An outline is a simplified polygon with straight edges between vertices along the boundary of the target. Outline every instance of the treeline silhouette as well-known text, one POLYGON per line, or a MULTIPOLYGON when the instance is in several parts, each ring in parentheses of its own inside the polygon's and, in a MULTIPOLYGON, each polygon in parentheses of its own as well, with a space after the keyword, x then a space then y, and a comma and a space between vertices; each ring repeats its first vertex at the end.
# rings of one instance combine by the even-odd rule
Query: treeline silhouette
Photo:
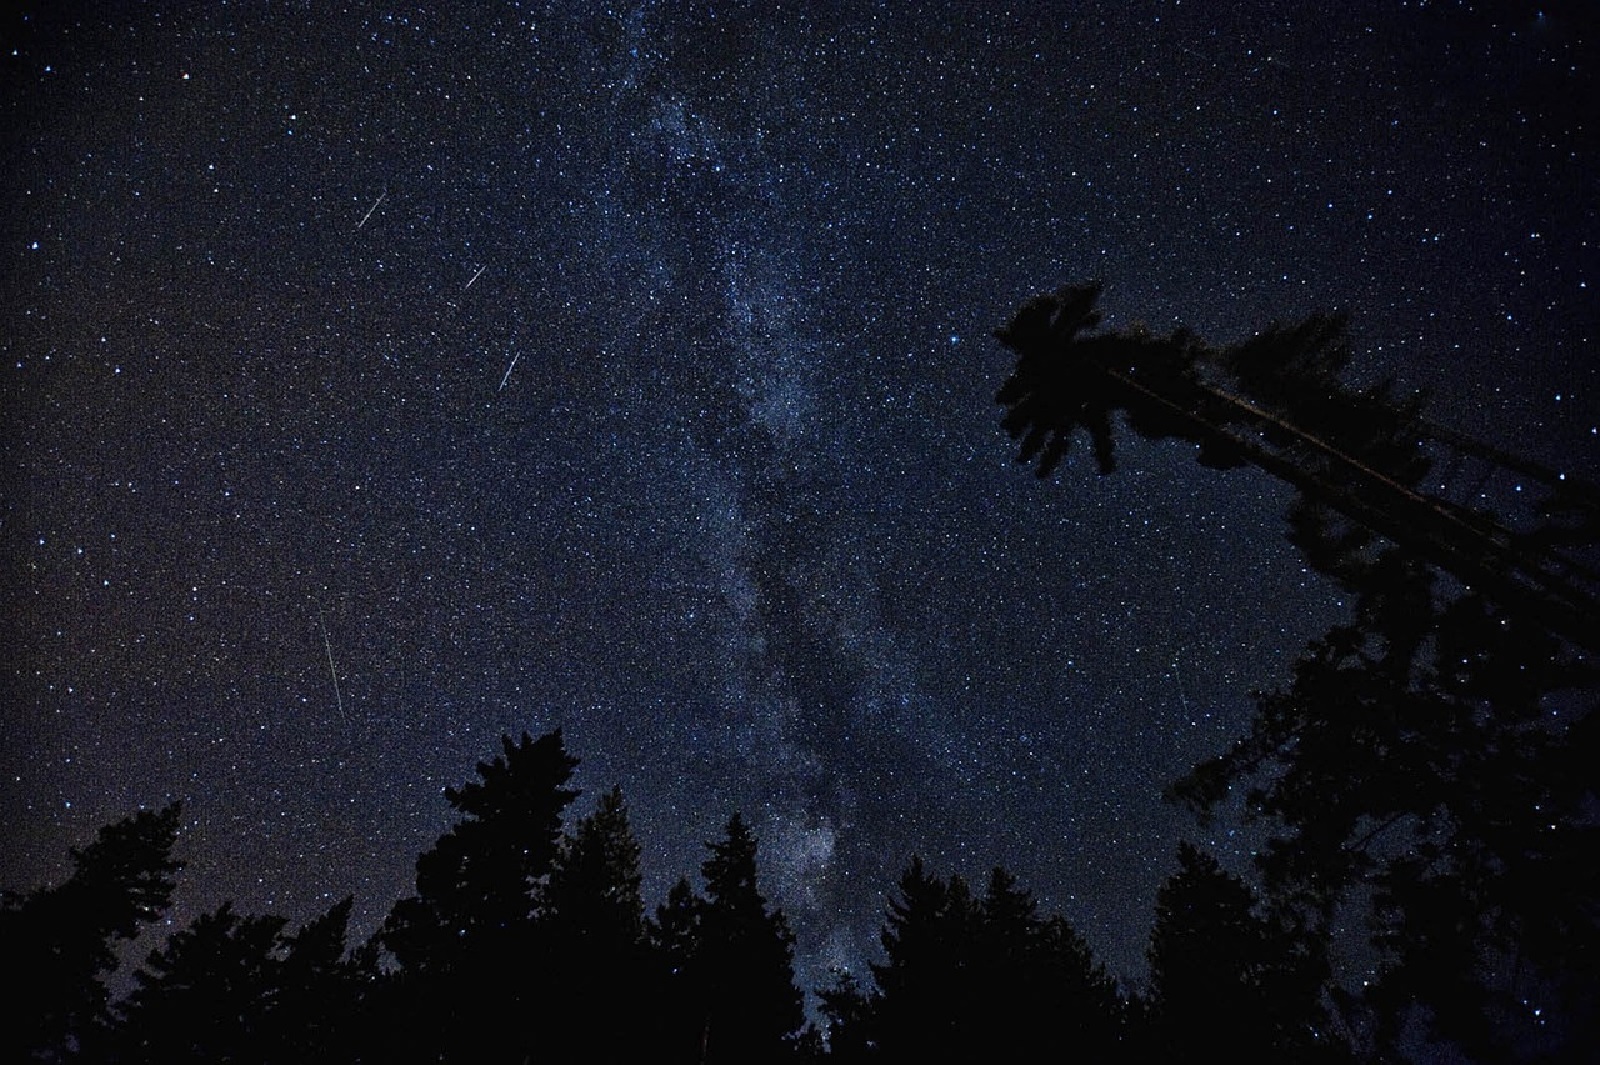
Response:
POLYGON ((1352 617, 1311 644, 1282 688, 1259 694, 1248 735, 1168 788, 1203 820, 1241 814, 1270 828, 1252 886, 1188 843, 1158 895, 1143 986, 1119 986, 1066 919, 1045 913, 1003 868, 978 889, 913 859, 889 897, 877 963, 817 990, 819 1024, 806 1024, 787 920, 759 889, 756 837, 737 813, 708 847, 697 887, 684 877, 647 913, 626 805, 615 789, 567 828, 574 765, 558 733, 512 741, 447 798, 460 818, 417 862, 416 888, 363 944, 348 943, 349 898, 295 931, 280 917, 239 915, 227 904, 175 931, 136 968, 130 993, 114 998, 107 986, 127 945, 168 911, 175 885, 179 808, 140 813, 102 829, 62 884, 3 896, 0 942, 12 969, 0 1062, 664 1062, 1065 1060, 1091 1062, 1600 1061, 1600 674, 1597 670, 1600 492, 1426 422, 1419 402, 1343 383, 1351 357, 1342 319, 1319 316, 1217 350, 1188 333, 1099 332, 1098 286, 1071 286, 1028 303, 998 335, 1020 358, 998 397, 1023 461, 1054 473, 1082 429, 1102 474, 1113 472, 1118 426, 1153 441, 1182 440, 1210 468, 1253 464, 1296 487, 1286 533, 1309 562, 1350 594, 1352 617), (1440 446, 1538 478, 1549 490, 1534 520, 1520 524, 1439 494, 1440 446))
POLYGON ((591 812, 563 831, 575 765, 558 732, 503 740, 501 754, 478 765, 476 779, 445 792, 460 820, 417 860, 416 894, 396 902, 379 930, 359 946, 348 943, 351 897, 295 930, 282 917, 241 915, 229 904, 194 918, 147 954, 121 998, 107 990, 122 947, 164 917, 175 890, 181 807, 144 811, 101 829, 93 844, 72 852, 73 874, 61 884, 4 896, 0 940, 13 975, 2 1060, 140 1063, 551 1062, 694 1062, 986 1060, 1043 1053, 1084 1061, 1200 1060, 1225 1051, 1233 1061, 1342 1060, 1347 1056, 1322 1000, 1319 956, 1270 919, 1252 889, 1193 846, 1180 848, 1180 868, 1161 889, 1150 949, 1152 980, 1145 995, 1121 990, 1064 918, 1045 915, 1005 869, 995 868, 980 894, 955 875, 943 879, 913 859, 892 895, 881 937, 885 959, 861 980, 846 974, 819 992, 824 1026, 808 1025, 792 968, 794 936, 758 884, 757 839, 738 813, 707 847, 699 888, 681 878, 651 915, 641 895, 640 852, 620 789, 602 795, 591 812))

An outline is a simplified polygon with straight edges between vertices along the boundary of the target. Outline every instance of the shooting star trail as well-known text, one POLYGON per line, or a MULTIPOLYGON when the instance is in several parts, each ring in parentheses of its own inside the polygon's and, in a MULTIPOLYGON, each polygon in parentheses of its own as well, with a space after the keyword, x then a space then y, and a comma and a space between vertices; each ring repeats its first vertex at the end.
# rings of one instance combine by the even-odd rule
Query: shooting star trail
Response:
POLYGON ((511 361, 507 368, 497 389, 497 392, 504 388, 516 363, 520 357, 520 352, 512 357, 511 361))
POLYGON ((1178 651, 1174 652, 1172 666, 1180 698, 1180 703, 1185 717, 1187 718, 1192 714, 1181 670, 1181 647, 1178 651))
POLYGON ((487 266, 481 266, 464 287, 463 291, 470 288, 475 281, 485 272, 487 266))
POLYGON ((376 210, 386 197, 388 191, 385 189, 359 222, 355 228, 359 230, 366 222, 376 210))
POLYGON ((321 613, 319 611, 318 620, 324 642, 334 689, 336 697, 336 702, 341 721, 347 721, 342 702, 342 694, 340 689, 331 646, 331 641, 321 613))

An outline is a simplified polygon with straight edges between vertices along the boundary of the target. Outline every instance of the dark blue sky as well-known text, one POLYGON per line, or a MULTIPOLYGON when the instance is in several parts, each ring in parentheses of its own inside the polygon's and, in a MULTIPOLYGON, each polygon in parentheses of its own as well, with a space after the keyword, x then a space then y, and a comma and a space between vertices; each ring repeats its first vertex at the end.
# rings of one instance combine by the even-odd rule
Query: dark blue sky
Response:
POLYGON ((798 926, 803 983, 872 957, 884 894, 914 852, 941 874, 1005 865, 1081 929, 1116 973, 1138 980, 1155 888, 1189 837, 1243 866, 1251 834, 1200 829, 1158 799, 1161 786, 1244 731, 1251 689, 1277 685, 1302 644, 1342 614, 1338 596, 1280 541, 1286 490, 1255 473, 1202 471, 1181 448, 1126 443, 1122 471, 1102 480, 1080 449, 1049 483, 1014 465, 992 398, 1011 361, 990 334, 1031 293, 1098 277, 1110 325, 1184 323, 1217 343, 1316 309, 1349 309, 1362 373, 1430 391, 1435 419, 1580 474, 1600 473, 1595 359, 1600 242, 1593 17, 1581 5, 1189 3, 988 5, 646 4, 395 5, 43 4, 7 29, 4 68, 3 365, 3 876, 9 888, 61 875, 68 848, 134 807, 185 801, 180 921, 223 900, 301 920, 354 891, 363 933, 411 886, 412 861, 449 823, 442 787, 463 782, 507 733, 564 727, 587 797, 621 783, 642 841, 652 904, 739 808, 759 831, 767 888, 798 926))

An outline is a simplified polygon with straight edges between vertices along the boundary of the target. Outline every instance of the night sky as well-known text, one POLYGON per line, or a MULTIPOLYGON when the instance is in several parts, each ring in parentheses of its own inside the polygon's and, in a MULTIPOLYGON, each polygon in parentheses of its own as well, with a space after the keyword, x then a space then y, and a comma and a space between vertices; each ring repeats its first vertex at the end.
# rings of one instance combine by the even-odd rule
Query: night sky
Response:
POLYGON ((802 985, 874 958, 885 895, 911 855, 975 879, 1003 862, 1127 981, 1140 980, 1155 890, 1187 837, 1245 868, 1255 831, 1200 827, 1159 799, 1162 785, 1245 731, 1252 690, 1280 684, 1303 643, 1346 615, 1338 593, 1281 540, 1288 489, 1256 472, 1202 470, 1185 448, 1124 438, 1119 473, 1100 479, 1084 446, 1047 482, 1014 464, 993 398, 1014 360, 990 335, 1027 296, 1101 278, 1109 326, 1185 324, 1217 344, 1316 309, 1349 309, 1359 374, 1430 392, 1434 419, 1592 479, 1599 472, 1600 116, 1594 5, 1409 3, 822 4, 54 3, 6 23, 2 75, 0 641, 0 885, 21 889, 65 874, 68 848, 137 808, 184 801, 178 923, 224 901, 301 921, 351 892, 362 937, 413 884, 413 861, 452 821, 441 789, 464 782, 507 734, 562 728, 585 792, 575 815, 616 782, 629 800, 653 907, 737 808, 758 830, 765 887, 795 923, 802 985))

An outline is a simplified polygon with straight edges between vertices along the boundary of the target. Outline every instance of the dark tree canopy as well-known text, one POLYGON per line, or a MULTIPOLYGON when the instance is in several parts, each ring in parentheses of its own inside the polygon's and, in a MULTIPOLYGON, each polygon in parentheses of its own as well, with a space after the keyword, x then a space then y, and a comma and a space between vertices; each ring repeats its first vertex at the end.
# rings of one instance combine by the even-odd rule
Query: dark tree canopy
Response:
POLYGON ((658 1006, 659 978, 647 950, 638 848, 620 788, 614 788, 563 838, 543 895, 538 943, 555 978, 547 983, 548 1022, 540 1045, 552 1059, 623 1063, 646 1059, 659 1044, 663 1023, 658 1006), (618 1023, 619 1014, 633 1017, 631 1023, 618 1023))
POLYGON ((1378 537, 1404 545, 1410 554, 1453 574, 1593 650, 1600 650, 1600 570, 1572 549, 1600 541, 1600 490, 1498 450, 1426 420, 1421 396, 1400 397, 1390 382, 1359 389, 1343 380, 1353 358, 1344 315, 1314 315, 1296 323, 1272 326, 1238 344, 1216 349, 1184 329, 1160 338, 1141 328, 1100 333, 1099 284, 1070 285, 1027 301, 995 336, 1019 355, 1014 371, 998 391, 1006 432, 1020 441, 1017 461, 1032 464, 1041 478, 1057 470, 1079 429, 1088 434, 1100 473, 1115 470, 1115 422, 1149 440, 1182 439, 1195 447, 1199 463, 1220 469, 1250 463, 1294 486, 1300 494, 1289 516, 1290 536, 1313 566, 1343 582, 1365 576, 1378 537), (1490 460, 1544 483, 1548 493, 1535 528, 1514 530, 1489 514, 1420 488, 1442 449, 1490 460))
POLYGON ((1222 870, 1212 856, 1185 842, 1179 849, 1180 868, 1159 890, 1150 947, 1150 1040, 1163 1061, 1305 1062, 1345 1060, 1347 1051, 1322 1003, 1322 986, 1327 973, 1321 945, 1266 915, 1256 895, 1242 880, 1222 870))
POLYGON ((118 947, 134 939, 143 927, 159 920, 169 906, 182 863, 171 856, 181 817, 181 807, 175 803, 159 811, 143 811, 102 828, 88 847, 72 850, 73 874, 61 884, 19 896, 7 892, 0 907, 0 945, 13 973, 25 974, 7 992, 9 1017, 0 1038, 1 1058, 20 1061, 32 1056, 53 1060, 66 1055, 103 1021, 107 1003, 106 979, 118 965, 118 947))
POLYGON ((1364 598, 1355 623, 1337 628, 1311 646, 1285 689, 1260 696, 1251 734, 1174 785, 1171 794, 1205 812, 1224 800, 1235 783, 1245 784, 1245 811, 1282 827, 1259 860, 1270 891, 1313 923, 1330 928, 1357 898, 1371 899, 1368 923, 1383 967, 1363 1006, 1377 1011, 1374 1034, 1385 1045, 1397 1039, 1413 1006, 1426 1006, 1438 1035, 1484 1058, 1585 1032, 1590 1040, 1600 986, 1592 960, 1600 948, 1600 881, 1588 857, 1599 852, 1594 766, 1600 762, 1595 673, 1548 632, 1474 594, 1437 604, 1426 595, 1425 575, 1413 568, 1364 598))
POLYGON ((695 964, 704 1005, 703 1053, 707 1062, 768 1062, 786 1056, 790 1040, 803 1026, 802 997, 793 978, 793 936, 782 911, 769 906, 757 883, 757 840, 740 814, 733 814, 722 838, 707 845, 710 853, 702 865, 706 896, 700 906, 695 964))
POLYGON ((308 1063, 351 1061, 358 1047, 351 1037, 358 1009, 359 973, 346 954, 345 934, 353 899, 348 897, 293 935, 285 931, 287 922, 279 916, 241 916, 228 904, 197 917, 150 954, 134 975, 135 988, 117 1007, 118 1022, 105 1048, 111 1061, 137 1065, 162 1065, 173 1062, 308 1063))
POLYGON ((848 976, 823 994, 824 1009, 832 1024, 831 1045, 843 1060, 906 1062, 949 1060, 1005 1060, 1040 1056, 1089 1061, 1110 1061, 1122 1051, 1122 1010, 1116 988, 1075 930, 1060 917, 1041 917, 1033 898, 1003 869, 992 870, 984 896, 977 899, 959 875, 944 879, 931 875, 916 858, 900 879, 898 897, 891 898, 882 938, 886 961, 871 968, 876 987, 869 992, 848 976))
POLYGON ((562 815, 578 793, 565 787, 578 761, 564 751, 559 730, 535 740, 525 733, 518 742, 502 738, 502 755, 475 767, 480 779, 445 791, 446 798, 464 817, 417 861, 417 895, 395 904, 379 937, 399 965, 388 985, 389 1052, 398 1059, 520 1063, 541 1036, 524 1019, 548 1003, 550 984, 559 977, 544 964, 549 954, 539 922, 545 884, 560 851, 562 815))
POLYGON ((1354 593, 1354 617, 1311 645, 1285 689, 1260 695, 1250 734, 1173 785, 1169 793, 1207 817, 1240 789, 1247 812, 1281 828, 1259 865, 1274 907, 1315 938, 1364 915, 1380 963, 1373 987, 1341 990, 1347 1016, 1380 1052, 1392 1052, 1406 1027, 1425 1017, 1434 1035, 1477 1057, 1527 1058, 1562 1048, 1599 1046, 1600 877, 1585 858, 1600 846, 1596 777, 1600 576, 1600 491, 1426 421, 1419 400, 1401 400, 1386 386, 1357 390, 1343 381, 1351 354, 1342 319, 1319 315, 1217 350, 1182 331, 1158 339, 1141 330, 1099 334, 1098 286, 1074 286, 1028 302, 998 335, 1020 358, 999 394, 1007 429, 1042 476, 1056 469, 1078 428, 1089 432, 1102 474, 1112 472, 1114 420, 1148 439, 1178 438, 1196 446, 1201 464, 1222 467, 1248 461, 1296 487, 1288 534, 1310 563, 1354 593), (1490 463, 1545 485, 1542 510, 1519 523, 1425 492, 1419 485, 1442 453, 1490 463))
POLYGON ((557 855, 563 812, 578 794, 564 787, 578 763, 564 752, 559 731, 534 740, 525 732, 518 743, 502 737, 503 755, 477 765, 478 780, 445 791, 445 797, 464 817, 417 861, 417 895, 412 904, 397 910, 398 916, 385 939, 404 963, 413 941, 409 934, 441 933, 450 941, 519 926, 534 914, 537 883, 548 873, 557 855))
POLYGON ((629 823, 628 811, 619 787, 603 795, 595 811, 579 821, 574 832, 563 840, 551 872, 544 905, 564 928, 607 951, 631 948, 644 938, 644 909, 641 891, 640 850, 629 823))

